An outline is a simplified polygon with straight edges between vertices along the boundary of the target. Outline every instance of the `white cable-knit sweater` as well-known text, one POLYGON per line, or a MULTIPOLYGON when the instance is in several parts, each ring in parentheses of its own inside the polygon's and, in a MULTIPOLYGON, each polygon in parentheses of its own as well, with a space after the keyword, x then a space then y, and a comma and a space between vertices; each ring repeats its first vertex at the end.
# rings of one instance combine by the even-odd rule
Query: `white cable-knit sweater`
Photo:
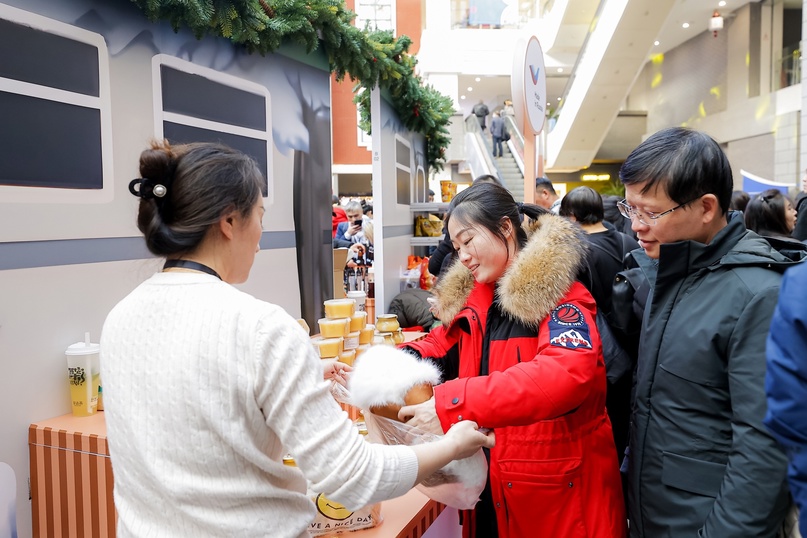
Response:
POLYGON ((366 443, 329 393, 318 357, 307 334, 282 308, 256 299, 207 274, 174 272, 156 274, 137 288, 111 311, 104 325, 101 340, 101 363, 107 430, 114 476, 114 500, 118 512, 118 538, 167 536, 184 538, 205 536, 294 538, 305 537, 315 509, 306 496, 305 474, 315 489, 351 509, 404 494, 415 484, 418 463, 412 450, 404 446, 391 447, 366 443), (298 469, 283 466, 281 459, 286 451, 297 460, 298 469))

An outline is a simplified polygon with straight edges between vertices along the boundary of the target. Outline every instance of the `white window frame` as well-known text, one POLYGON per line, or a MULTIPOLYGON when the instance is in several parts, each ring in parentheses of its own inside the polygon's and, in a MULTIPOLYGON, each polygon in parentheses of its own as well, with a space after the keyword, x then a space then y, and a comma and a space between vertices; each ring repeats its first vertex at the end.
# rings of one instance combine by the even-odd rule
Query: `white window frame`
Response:
POLYGON ((377 0, 368 1, 356 0, 353 11, 357 14, 355 23, 356 27, 363 29, 368 21, 372 24, 368 27, 372 30, 378 29, 383 30, 391 30, 396 37, 397 35, 396 7, 396 0, 388 0, 388 4, 390 11, 390 18, 386 19, 364 18, 361 8, 367 6, 387 5, 387 2, 380 2, 377 0), (379 20, 385 22, 389 21, 389 27, 384 26, 380 27, 378 24, 379 20))
POLYGON ((0 185, 0 200, 4 203, 52 203, 65 204, 106 203, 112 200, 114 194, 111 104, 109 53, 104 38, 99 34, 49 18, 0 3, 0 19, 5 20, 95 47, 98 52, 99 84, 99 96, 95 97, 17 80, 0 77, 0 91, 61 103, 99 110, 100 114, 102 185, 102 189, 84 189, 34 186, 18 186, 0 185))
POLYGON ((155 138, 164 139, 163 121, 165 121, 197 128, 242 136, 265 141, 267 160, 267 194, 264 198, 264 205, 271 205, 274 201, 273 168, 273 142, 271 112, 271 96, 267 88, 263 85, 224 73, 166 54, 157 54, 152 59, 154 115, 155 138), (265 108, 266 112, 265 131, 169 112, 163 111, 161 66, 164 65, 185 73, 204 77, 218 84, 224 85, 263 97, 266 104, 265 108))
POLYGON ((428 196, 429 184, 425 169, 425 154, 417 151, 415 153, 415 163, 416 167, 413 185, 413 198, 412 196, 413 203, 417 203, 417 192, 415 192, 418 181, 418 177, 423 177, 424 193, 423 203, 428 203, 428 196))
POLYGON ((361 114, 359 109, 357 105, 356 115, 357 121, 357 145, 360 147, 365 147, 368 151, 372 151, 372 135, 368 134, 360 127, 361 114))
MULTIPOLYGON (((412 179, 412 170, 411 166, 413 149, 410 140, 396 133, 395 136, 395 155, 396 177, 396 183, 397 181, 397 171, 400 170, 404 171, 409 174, 410 180, 409 182, 410 186, 410 191, 409 206, 416 200, 415 193, 415 183, 412 179), (397 151, 399 142, 406 146, 408 149, 408 163, 403 163, 399 161, 399 156, 397 151)), ((397 183, 396 185, 396 193, 397 191, 397 183)))

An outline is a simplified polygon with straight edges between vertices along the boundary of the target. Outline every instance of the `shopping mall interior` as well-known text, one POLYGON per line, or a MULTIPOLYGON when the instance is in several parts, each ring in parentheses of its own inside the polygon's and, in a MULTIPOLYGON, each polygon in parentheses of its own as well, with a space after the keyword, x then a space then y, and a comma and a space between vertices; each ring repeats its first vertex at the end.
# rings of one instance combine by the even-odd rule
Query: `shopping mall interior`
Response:
MULTIPOLYGON (((410 258, 431 253, 441 236, 418 237, 416 221, 439 221, 449 205, 440 188, 445 184, 458 191, 484 173, 497 177, 518 201, 532 201, 535 176, 547 176, 560 195, 584 184, 604 194, 622 194, 618 169, 630 152, 653 132, 677 125, 704 131, 720 144, 731 164, 735 188, 775 186, 795 193, 807 161, 807 89, 801 82, 806 0, 407 0, 177 2, 114 0, 0 0, 0 277, 0 349, 5 375, 0 405, 0 536, 78 536, 79 527, 97 536, 114 536, 115 521, 110 458, 103 431, 71 425, 70 435, 48 422, 72 413, 65 366, 65 352, 73 343, 98 342, 107 313, 138 285, 162 269, 163 261, 150 253, 137 226, 138 205, 129 183, 139 177, 138 158, 151 140, 224 142, 252 156, 261 172, 264 210, 259 247, 247 281, 236 288, 273 304, 315 330, 325 302, 346 292, 345 252, 338 259, 332 244, 333 201, 365 200, 375 208, 375 314, 386 313, 393 297, 408 286, 410 258), (526 126, 524 88, 513 75, 524 67, 524 49, 533 37, 541 45, 546 91, 536 106, 544 110, 540 132, 526 126), (505 122, 510 137, 499 157, 493 157, 491 139, 473 111, 482 102, 492 116, 512 100, 518 106, 505 122), (405 108, 389 84, 400 77, 430 91, 428 99, 405 108), (363 34, 334 31, 346 9, 356 13, 351 29, 365 29, 363 34), (204 19, 218 8, 183 11, 202 4, 233 7, 217 20, 204 19), (246 5, 262 12, 231 17, 246 5), (290 10, 289 21, 278 16, 281 4, 290 10), (380 74, 375 61, 393 69, 380 74), (419 108, 427 101, 440 109, 419 108)), ((440 526, 440 509, 422 503, 415 508, 434 538, 458 535, 440 526)))
MULTIPOLYGON (((545 173, 563 192, 584 183, 609 193, 621 162, 643 138, 659 129, 677 124, 707 131, 721 143, 731 160, 738 189, 742 186, 744 170, 749 176, 795 185, 801 171, 801 68, 802 4, 800 0, 643 1, 551 0, 534 2, 460 2, 422 3, 418 66, 425 80, 453 99, 458 114, 453 121, 449 161, 456 181, 464 181, 472 174, 467 162, 476 145, 467 142, 465 121, 481 99, 491 112, 502 109, 504 100, 511 97, 512 53, 525 35, 537 35, 545 56, 547 121, 539 143, 545 162, 545 173)), ((367 176, 357 185, 352 174, 366 174, 356 159, 344 158, 336 145, 334 172, 347 193, 358 193, 368 182, 367 176)), ((494 162, 483 171, 522 178, 520 136, 510 143, 500 170, 494 162), (511 152, 518 169, 510 165, 511 152)), ((369 19, 375 15, 384 25, 397 23, 389 14, 391 1, 357 1, 354 8, 369 19)))

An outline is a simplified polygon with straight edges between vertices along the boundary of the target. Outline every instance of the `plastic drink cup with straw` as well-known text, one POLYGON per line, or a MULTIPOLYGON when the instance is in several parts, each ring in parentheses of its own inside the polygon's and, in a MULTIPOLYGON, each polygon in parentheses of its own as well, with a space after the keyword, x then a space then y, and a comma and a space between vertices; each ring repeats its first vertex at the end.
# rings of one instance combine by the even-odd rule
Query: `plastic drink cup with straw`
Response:
POLYGON ((65 352, 68 368, 68 378, 72 412, 74 416, 90 416, 96 413, 98 405, 98 389, 100 382, 100 366, 99 357, 100 345, 96 343, 91 343, 89 332, 85 332, 85 342, 78 342, 69 346, 65 352))

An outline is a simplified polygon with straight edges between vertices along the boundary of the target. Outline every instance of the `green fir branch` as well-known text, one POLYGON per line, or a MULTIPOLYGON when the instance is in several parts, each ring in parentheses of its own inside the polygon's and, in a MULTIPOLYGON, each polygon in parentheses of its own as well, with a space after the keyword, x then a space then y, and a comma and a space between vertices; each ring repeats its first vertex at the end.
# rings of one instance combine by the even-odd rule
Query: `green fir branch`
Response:
POLYGON ((441 170, 445 161, 445 149, 450 142, 447 126, 454 112, 451 99, 424 84, 414 71, 417 59, 407 53, 412 42, 408 36, 394 37, 391 32, 356 28, 352 23, 356 15, 340 0, 132 0, 151 21, 166 20, 175 31, 187 27, 199 39, 207 35, 224 37, 252 52, 266 54, 274 52, 285 42, 301 43, 309 53, 321 46, 327 56, 330 68, 339 82, 348 77, 355 82, 354 97, 360 112, 360 127, 370 134, 370 90, 377 86, 388 90, 393 100, 393 106, 406 127, 425 136, 427 143, 427 158, 429 166, 441 170))

